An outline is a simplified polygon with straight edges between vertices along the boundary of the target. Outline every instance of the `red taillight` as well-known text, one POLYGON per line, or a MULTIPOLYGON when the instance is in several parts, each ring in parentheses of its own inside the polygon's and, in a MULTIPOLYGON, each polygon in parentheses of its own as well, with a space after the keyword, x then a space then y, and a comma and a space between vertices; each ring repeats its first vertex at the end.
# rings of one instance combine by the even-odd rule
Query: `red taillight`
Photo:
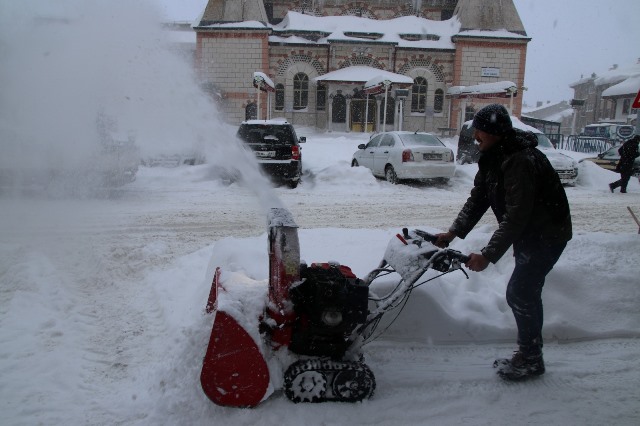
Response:
POLYGON ((402 153, 402 162, 413 162, 414 160, 413 154, 411 150, 409 149, 404 149, 402 153))
POLYGON ((292 146, 292 151, 291 155, 293 160, 300 160, 300 147, 296 145, 292 146))

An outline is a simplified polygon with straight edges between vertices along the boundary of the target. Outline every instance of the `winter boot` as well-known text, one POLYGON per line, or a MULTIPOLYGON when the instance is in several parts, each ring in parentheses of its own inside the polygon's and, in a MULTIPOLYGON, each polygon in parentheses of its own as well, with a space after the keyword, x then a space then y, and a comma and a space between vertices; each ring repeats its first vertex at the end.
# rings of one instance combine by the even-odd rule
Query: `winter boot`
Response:
POLYGON ((545 374, 545 369, 543 357, 541 352, 535 353, 526 353, 522 351, 516 351, 511 359, 496 359, 493 365, 497 370, 497 374, 503 379, 511 381, 520 381, 545 374))

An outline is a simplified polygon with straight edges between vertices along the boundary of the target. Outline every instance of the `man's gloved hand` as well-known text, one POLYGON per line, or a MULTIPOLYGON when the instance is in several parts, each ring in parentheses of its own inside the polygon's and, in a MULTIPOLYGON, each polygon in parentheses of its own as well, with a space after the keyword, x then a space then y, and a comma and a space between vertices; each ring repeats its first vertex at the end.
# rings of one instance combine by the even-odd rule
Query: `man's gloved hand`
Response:
POLYGON ((441 248, 446 248, 449 244, 456 236, 455 234, 450 231, 447 231, 449 232, 436 234, 437 239, 434 245, 441 248))
POLYGON ((465 263, 465 266, 472 271, 476 272, 480 272, 487 268, 490 262, 488 259, 481 254, 471 253, 469 256, 469 261, 465 263))

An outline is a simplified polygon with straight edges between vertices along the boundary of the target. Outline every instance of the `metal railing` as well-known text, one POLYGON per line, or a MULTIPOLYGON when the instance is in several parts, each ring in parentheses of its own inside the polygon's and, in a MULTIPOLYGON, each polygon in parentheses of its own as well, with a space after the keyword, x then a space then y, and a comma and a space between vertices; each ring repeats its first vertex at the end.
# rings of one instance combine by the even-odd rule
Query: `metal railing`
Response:
POLYGON ((553 143, 554 147, 559 148, 564 142, 564 135, 560 134, 545 134, 549 140, 553 143))
POLYGON ((587 153, 601 153, 615 145, 615 140, 599 137, 592 137, 573 135, 569 135, 565 141, 564 137, 561 142, 556 145, 557 148, 576 152, 587 153))

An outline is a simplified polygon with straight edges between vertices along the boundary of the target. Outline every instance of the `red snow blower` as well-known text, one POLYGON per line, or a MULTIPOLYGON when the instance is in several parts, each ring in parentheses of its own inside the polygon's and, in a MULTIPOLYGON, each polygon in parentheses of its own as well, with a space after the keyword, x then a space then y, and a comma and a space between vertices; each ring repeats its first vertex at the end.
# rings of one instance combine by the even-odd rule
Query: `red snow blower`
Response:
POLYGON ((390 241, 380 265, 363 279, 357 278, 348 267, 334 263, 301 264, 297 226, 288 209, 271 209, 268 220, 269 268, 268 291, 260 293, 266 285, 236 273, 227 273, 218 268, 215 273, 206 309, 215 318, 201 373, 201 383, 204 393, 217 405, 237 407, 255 407, 277 389, 283 389, 286 396, 294 402, 318 402, 329 401, 356 402, 372 397, 376 385, 374 374, 364 362, 362 346, 377 337, 373 335, 384 314, 403 306, 415 287, 452 271, 459 270, 469 258, 456 250, 434 247, 435 236, 420 230, 409 231, 405 229, 390 241), (400 276, 399 281, 389 293, 383 296, 375 295, 370 287, 374 279, 394 273, 400 276), (265 301, 258 312, 246 301, 261 294, 265 301), (418 283, 429 268, 442 274, 418 283))

